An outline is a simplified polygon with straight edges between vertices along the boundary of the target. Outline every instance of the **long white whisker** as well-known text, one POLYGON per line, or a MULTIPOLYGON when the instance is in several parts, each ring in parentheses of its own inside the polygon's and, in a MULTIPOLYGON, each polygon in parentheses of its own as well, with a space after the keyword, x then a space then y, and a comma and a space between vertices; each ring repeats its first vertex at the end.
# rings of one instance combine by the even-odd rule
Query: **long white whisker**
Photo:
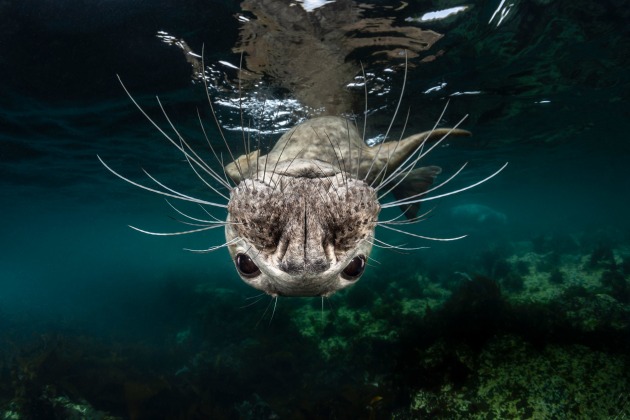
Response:
POLYGON ((382 173, 384 177, 387 172, 391 158, 394 155, 400 144, 401 140, 403 140, 404 134, 410 115, 410 108, 408 110, 404 125, 400 135, 399 139, 396 143, 393 150, 390 152, 388 152, 388 156, 386 161, 382 168, 376 175, 370 185, 372 188, 379 178, 381 178, 382 173))
MULTIPOLYGON (((242 92, 241 81, 242 65, 244 52, 242 50, 241 52, 239 64, 238 75, 239 110, 241 130, 242 134, 243 144, 245 150, 245 154, 248 167, 249 174, 251 175, 252 167, 250 160, 249 139, 249 133, 246 138, 245 132, 244 115, 242 103, 242 92)), ((252 185, 255 190, 255 184, 252 184, 252 185)))
MULTIPOLYGON (((352 163, 353 165, 352 156, 352 144, 350 134, 350 122, 347 118, 346 121, 346 134, 348 142, 348 164, 347 177, 353 176, 352 175, 352 163)), ((348 183, 346 183, 346 186, 348 186, 348 183)))
MULTIPOLYGON (((170 142, 185 155, 191 156, 182 146, 175 141, 156 123, 138 103, 128 90, 122 81, 119 75, 117 75, 118 80, 126 93, 132 102, 136 107, 155 128, 170 142)), ((188 144, 184 142, 196 158, 190 157, 194 162, 210 175, 214 177, 216 175, 213 170, 198 157, 192 148, 188 144)), ((174 128, 173 125, 168 118, 163 107, 158 98, 158 102, 170 125, 174 128)), ((224 181, 219 178, 220 182, 224 183, 224 181)), ((231 188, 228 184, 227 188, 231 188)), ((180 135, 180 139, 183 140, 180 135)), ((176 134, 177 130, 175 130, 176 134)))
MULTIPOLYGON (((276 172, 277 166, 279 164, 281 157, 292 138, 295 131, 293 131, 287 140, 287 141, 281 150, 281 151, 277 159, 273 169, 271 173, 272 174, 270 177, 270 182, 273 181, 273 176, 276 172)), ((295 159, 299 154, 299 153, 293 158, 295 159)), ((275 187, 274 185, 274 192, 277 185, 277 183, 275 187)), ((267 160, 269 157, 269 155, 267 155, 267 160)))
POLYGON ((405 216, 406 210, 402 212, 398 215, 390 220, 382 221, 378 221, 377 224, 405 225, 414 224, 426 220, 427 216, 436 208, 432 208, 426 212, 410 219, 404 220, 397 220, 405 216))
MULTIPOLYGON (((202 227, 206 227, 209 225, 206 223, 197 223, 191 222, 184 220, 171 216, 169 216, 169 218, 179 223, 190 226, 202 227)), ((225 222, 222 225, 224 226, 231 223, 225 222)))
POLYGON ((250 300, 251 299, 255 299, 255 300, 245 305, 240 306, 239 308, 242 309, 247 308, 251 306, 255 305, 259 302, 264 298, 265 293, 261 293, 261 294, 254 296, 246 298, 246 299, 250 300))
POLYGON ((446 193, 434 196, 421 198, 422 199, 415 199, 408 201, 404 200, 400 200, 389 203, 384 204, 380 207, 387 208, 391 207, 428 201, 448 196, 462 192, 473 188, 486 182, 497 175, 507 166, 509 162, 506 162, 501 168, 489 176, 473 184, 463 188, 446 193))
POLYGON ((224 224, 227 222, 218 220, 213 220, 213 221, 196 218, 187 214, 183 212, 177 208, 167 199, 165 199, 165 200, 170 207, 178 213, 183 216, 191 220, 207 224, 224 224))
POLYGON ((200 114, 199 109, 196 109, 197 113, 199 124, 206 142, 210 149, 216 161, 220 164, 223 171, 225 183, 224 181, 223 185, 225 185, 230 189, 233 187, 230 183, 231 179, 227 175, 222 159, 220 159, 215 150, 208 136, 200 114))
MULTIPOLYGON (((379 190, 389 183, 398 174, 407 171, 411 171, 419 160, 412 157, 418 153, 422 156, 425 156, 422 152, 424 148, 425 143, 431 136, 436 129, 443 117, 448 107, 450 100, 448 100, 441 113, 439 117, 436 121, 434 125, 425 138, 416 148, 388 177, 383 180, 377 188, 377 192, 379 190), (411 165, 407 165, 408 161, 414 159, 413 163, 411 165)), ((439 140, 440 142, 450 134, 454 128, 445 136, 439 140)), ((461 120, 459 124, 457 125, 461 124, 461 120)))
MULTIPOLYGON (((294 156, 285 169, 285 175, 288 171, 288 170, 300 154, 302 153, 306 146, 304 148, 300 149, 300 151, 294 156)), ((275 191, 279 184, 280 186, 280 182, 277 182, 272 190, 272 192, 276 192, 275 191)), ((289 182, 292 182, 296 179, 292 177, 289 182)), ((275 170, 274 168, 274 172, 275 174, 275 170)))
POLYGON ((259 297, 259 298, 252 302, 251 302, 248 304, 240 306, 239 309, 244 309, 255 305, 261 301, 264 297, 259 297))
POLYGON ((330 143, 337 160, 340 171, 340 175, 342 176, 342 180, 345 185, 348 186, 348 181, 347 176, 348 178, 349 173, 347 169, 345 160, 341 146, 339 142, 337 142, 337 148, 340 150, 338 155, 334 145, 327 132, 324 132, 330 143))
POLYGON ((170 119, 163 106, 159 97, 155 97, 166 120, 181 142, 178 144, 169 137, 169 140, 182 152, 197 175, 205 184, 218 194, 227 199, 224 195, 215 188, 206 182, 198 173, 191 164, 191 161, 218 182, 222 185, 231 190, 231 186, 224 181, 197 153, 186 141, 177 129, 170 119), (183 147, 184 144, 186 148, 183 147))
MULTIPOLYGON (((208 253, 224 247, 226 247, 235 243, 241 240, 241 237, 237 237, 223 244, 211 247, 206 249, 200 250, 185 248, 184 249, 184 250, 196 253, 208 253)), ((212 226, 215 227, 220 227, 218 226, 212 226)))
POLYGON ((97 155, 97 157, 102 164, 113 174, 118 177, 132 185, 151 192, 185 201, 188 201, 200 204, 203 204, 216 207, 227 208, 227 205, 207 201, 188 196, 180 193, 174 194, 169 193, 145 186, 125 177, 112 169, 97 155))
POLYGON ((185 157, 190 167, 197 176, 206 186, 225 199, 229 201, 229 197, 224 194, 218 190, 209 183, 207 182, 205 178, 203 178, 192 163, 190 159, 186 154, 185 157))
MULTIPOLYGON (((207 80, 204 73, 203 78, 205 91, 208 103, 210 107, 216 126, 232 160, 234 163, 241 178, 241 180, 245 178, 239 164, 235 158, 229 145, 215 111, 209 92, 207 80)), ((204 52, 205 44, 202 47, 202 67, 204 72, 205 72, 204 52)))
POLYGON ((271 316, 269 322, 269 324, 270 326, 274 317, 278 301, 278 296, 275 296, 275 299, 273 308, 271 316))
POLYGON ((415 250, 426 249, 429 247, 405 247, 402 245, 396 245, 390 244, 381 240, 374 238, 375 241, 379 242, 379 244, 373 243, 374 246, 385 249, 393 249, 405 251, 410 251, 415 250))
MULTIPOLYGON (((444 181, 429 189, 405 198, 398 201, 406 200, 410 200, 427 195, 431 192, 436 190, 442 187, 455 178, 461 173, 466 166, 467 166, 468 162, 465 162, 457 171, 444 181)), ((378 197, 379 201, 380 200, 385 197, 385 193, 378 197)))
POLYGON ((432 130, 416 149, 416 151, 412 152, 398 168, 385 180, 377 187, 377 191, 379 191, 389 183, 393 181, 398 174, 405 173, 400 179, 383 194, 387 194, 404 181, 414 168, 417 163, 425 156, 442 143, 453 131, 459 127, 468 116, 466 115, 453 127, 430 147, 425 151, 421 152, 412 162, 405 165, 406 162, 412 158, 418 149, 423 148, 425 143, 434 131, 432 130))
POLYGON ((320 321, 323 325, 324 319, 324 296, 321 296, 321 302, 320 317, 320 321))
POLYGON ((130 228, 142 233, 155 236, 174 236, 190 234, 209 230, 217 228, 222 227, 221 225, 216 225, 208 226, 197 229, 187 231, 173 232, 154 232, 145 230, 129 225, 130 228))
POLYGON ((256 328, 264 318, 264 317, 268 311, 270 307, 272 302, 273 302, 274 298, 273 296, 270 296, 271 298, 268 305, 267 306, 261 317, 257 323, 256 324, 256 328))
POLYGON ((405 69, 403 81, 403 84, 397 105, 394 112, 392 119, 383 139, 379 144, 378 149, 364 178, 364 180, 367 180, 369 175, 376 160, 382 148, 383 143, 387 141, 387 138, 396 118, 398 112, 400 107, 406 86, 407 74, 408 70, 407 53, 405 49, 405 69))
POLYGON ((358 151, 357 166, 356 179, 359 179, 359 174, 361 158, 362 151, 365 146, 365 140, 367 123, 368 105, 368 99, 367 80, 363 64, 361 61, 361 66, 363 78, 364 86, 364 95, 365 99, 364 112, 363 124, 362 137, 362 141, 358 151))
POLYGON ((217 222, 221 222, 224 221, 220 219, 215 216, 208 211, 203 205, 199 205, 200 208, 211 218, 215 221, 217 222))
POLYGON ((462 239, 466 237, 467 237, 467 235, 463 235, 458 237, 448 238, 437 238, 424 236, 415 234, 402 230, 394 228, 390 226, 384 225, 378 225, 378 226, 394 231, 422 239, 424 239, 436 241, 453 241, 462 239))
POLYGON ((186 195, 165 185, 154 177, 148 172, 143 168, 142 167, 142 171, 154 182, 161 187, 170 192, 176 195, 183 197, 190 197, 186 195))

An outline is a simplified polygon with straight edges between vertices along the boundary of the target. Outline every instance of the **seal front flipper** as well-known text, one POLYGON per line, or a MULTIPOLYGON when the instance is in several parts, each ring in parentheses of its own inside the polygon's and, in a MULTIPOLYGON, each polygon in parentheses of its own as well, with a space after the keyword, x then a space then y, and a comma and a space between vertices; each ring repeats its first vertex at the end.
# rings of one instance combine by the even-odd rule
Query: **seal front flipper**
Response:
POLYGON ((249 178, 254 176, 259 167, 263 167, 266 159, 266 155, 261 157, 259 149, 248 154, 242 155, 224 167, 226 174, 237 184, 245 178, 249 178))
MULTIPOLYGON (((404 173, 397 176, 393 182, 394 185, 399 182, 401 178, 405 178, 392 191, 392 192, 397 201, 412 197, 421 199, 424 192, 431 188, 437 175, 441 173, 441 168, 437 166, 419 167, 406 174, 404 173)), ((414 203, 401 205, 400 208, 408 219, 416 217, 420 208, 420 203, 414 203)))

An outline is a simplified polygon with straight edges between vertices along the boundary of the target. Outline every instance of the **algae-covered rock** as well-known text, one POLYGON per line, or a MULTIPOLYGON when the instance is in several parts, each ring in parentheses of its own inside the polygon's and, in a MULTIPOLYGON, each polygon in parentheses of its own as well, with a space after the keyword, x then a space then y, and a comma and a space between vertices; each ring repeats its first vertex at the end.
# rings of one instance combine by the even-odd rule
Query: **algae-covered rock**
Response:
POLYGON ((519 337, 507 335, 498 337, 488 342, 475 359, 475 371, 466 382, 458 386, 446 382, 438 387, 416 389, 412 391, 409 409, 396 411, 394 418, 443 418, 458 419, 515 418, 624 418, 630 414, 630 405, 619 404, 630 388, 630 369, 627 356, 604 353, 581 345, 566 345, 552 344, 537 349, 519 337))

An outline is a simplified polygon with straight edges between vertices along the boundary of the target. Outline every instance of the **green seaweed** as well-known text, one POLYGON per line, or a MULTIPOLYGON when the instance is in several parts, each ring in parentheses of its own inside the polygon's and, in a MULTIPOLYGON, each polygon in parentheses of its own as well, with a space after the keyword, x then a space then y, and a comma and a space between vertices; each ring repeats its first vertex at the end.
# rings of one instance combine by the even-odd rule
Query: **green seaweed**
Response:
POLYGON ((557 268, 556 267, 549 275, 549 281, 550 283, 558 285, 559 284, 563 284, 565 281, 565 276, 562 271, 557 268))

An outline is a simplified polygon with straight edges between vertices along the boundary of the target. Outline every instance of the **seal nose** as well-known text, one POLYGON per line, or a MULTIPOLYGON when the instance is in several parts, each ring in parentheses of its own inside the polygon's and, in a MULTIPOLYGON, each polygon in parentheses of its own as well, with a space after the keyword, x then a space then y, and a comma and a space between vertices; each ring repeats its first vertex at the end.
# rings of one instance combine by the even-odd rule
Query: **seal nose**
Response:
POLYGON ((313 274, 317 274, 325 272, 329 268, 330 264, 326 259, 319 258, 314 260, 305 260, 301 258, 296 259, 292 258, 288 258, 279 263, 279 268, 283 271, 291 275, 313 274))

